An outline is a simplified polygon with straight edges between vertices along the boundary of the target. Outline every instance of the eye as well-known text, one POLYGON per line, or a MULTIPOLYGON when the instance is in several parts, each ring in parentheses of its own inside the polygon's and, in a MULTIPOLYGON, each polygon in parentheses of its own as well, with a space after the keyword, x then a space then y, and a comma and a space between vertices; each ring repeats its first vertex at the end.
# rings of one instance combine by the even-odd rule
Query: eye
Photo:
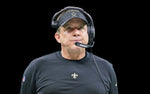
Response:
POLYGON ((69 27, 68 28, 67 26, 66 31, 69 32, 73 31, 73 28, 69 27))
POLYGON ((82 26, 77 29, 79 30, 83 29, 83 26, 82 26))

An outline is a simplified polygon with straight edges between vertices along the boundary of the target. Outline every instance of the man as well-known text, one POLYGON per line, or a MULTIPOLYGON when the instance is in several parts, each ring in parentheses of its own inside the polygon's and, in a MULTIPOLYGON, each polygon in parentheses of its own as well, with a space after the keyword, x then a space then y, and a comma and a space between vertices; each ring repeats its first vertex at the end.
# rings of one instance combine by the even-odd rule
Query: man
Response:
POLYGON ((32 61, 26 69, 23 75, 23 78, 21 86, 20 94, 118 94, 117 81, 117 79, 112 64, 105 60, 99 57, 94 55, 90 52, 86 51, 86 48, 91 48, 94 44, 93 40, 95 35, 93 20, 92 20, 91 16, 82 9, 77 7, 73 7, 69 6, 70 7, 66 7, 55 14, 52 19, 52 27, 53 27, 57 28, 57 32, 55 34, 55 38, 57 42, 61 44, 61 51, 59 51, 49 54, 43 56, 35 59, 32 61))

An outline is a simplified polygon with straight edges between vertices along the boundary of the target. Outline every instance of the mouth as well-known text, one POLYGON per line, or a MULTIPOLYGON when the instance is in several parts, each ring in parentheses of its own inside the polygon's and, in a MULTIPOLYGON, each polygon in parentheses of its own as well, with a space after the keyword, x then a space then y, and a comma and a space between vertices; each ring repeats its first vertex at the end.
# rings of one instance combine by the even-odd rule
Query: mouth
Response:
POLYGON ((72 41, 75 42, 73 43, 80 42, 81 44, 82 41, 77 39, 72 41))

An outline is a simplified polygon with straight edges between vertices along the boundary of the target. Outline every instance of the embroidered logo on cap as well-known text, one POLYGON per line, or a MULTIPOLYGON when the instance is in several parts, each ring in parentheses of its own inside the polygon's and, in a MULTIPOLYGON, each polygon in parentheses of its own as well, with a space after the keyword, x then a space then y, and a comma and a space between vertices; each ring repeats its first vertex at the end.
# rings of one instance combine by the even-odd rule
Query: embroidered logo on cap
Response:
POLYGON ((71 14, 74 18, 76 16, 76 12, 73 11, 71 14))

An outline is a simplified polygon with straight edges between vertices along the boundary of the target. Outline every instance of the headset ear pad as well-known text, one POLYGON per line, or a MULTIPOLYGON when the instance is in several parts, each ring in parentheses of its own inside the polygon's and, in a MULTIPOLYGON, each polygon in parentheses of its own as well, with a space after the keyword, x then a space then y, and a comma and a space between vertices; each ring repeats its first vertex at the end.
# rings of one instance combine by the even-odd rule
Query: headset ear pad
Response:
POLYGON ((89 43, 87 44, 92 45, 95 37, 95 28, 92 26, 88 26, 88 31, 89 39, 89 43))
POLYGON ((53 21, 52 20, 51 25, 53 28, 57 28, 57 22, 53 21))

